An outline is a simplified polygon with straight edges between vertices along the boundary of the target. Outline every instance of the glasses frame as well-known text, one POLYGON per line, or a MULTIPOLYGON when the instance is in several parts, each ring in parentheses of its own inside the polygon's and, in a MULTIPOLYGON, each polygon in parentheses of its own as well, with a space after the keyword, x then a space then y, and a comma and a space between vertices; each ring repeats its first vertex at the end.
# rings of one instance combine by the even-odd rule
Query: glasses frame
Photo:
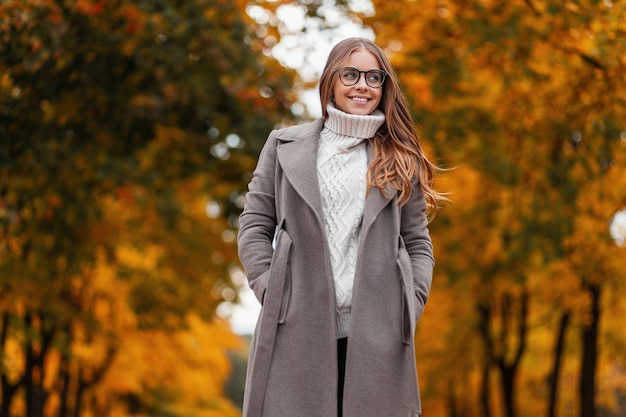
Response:
POLYGON ((365 71, 362 71, 356 68, 352 67, 342 67, 336 69, 335 72, 339 72, 345 70, 352 70, 357 72, 359 76, 356 78, 354 82, 350 84, 345 82, 342 78, 341 74, 338 74, 338 78, 343 85, 348 87, 358 84, 361 78, 361 74, 364 74, 364 78, 367 85, 371 88, 379 88, 383 86, 385 81, 388 74, 384 70, 378 69, 373 69, 365 71), (370 85, 367 74, 372 72, 378 74, 382 74, 382 80, 380 85, 374 86, 370 85))

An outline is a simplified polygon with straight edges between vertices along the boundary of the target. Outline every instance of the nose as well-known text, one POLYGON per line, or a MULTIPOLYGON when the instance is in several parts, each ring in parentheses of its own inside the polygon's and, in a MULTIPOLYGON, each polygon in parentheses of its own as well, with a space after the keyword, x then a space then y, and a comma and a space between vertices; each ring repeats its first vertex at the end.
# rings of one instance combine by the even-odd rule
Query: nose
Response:
POLYGON ((361 88, 369 88, 366 81, 366 74, 364 73, 359 73, 359 78, 355 86, 361 88))

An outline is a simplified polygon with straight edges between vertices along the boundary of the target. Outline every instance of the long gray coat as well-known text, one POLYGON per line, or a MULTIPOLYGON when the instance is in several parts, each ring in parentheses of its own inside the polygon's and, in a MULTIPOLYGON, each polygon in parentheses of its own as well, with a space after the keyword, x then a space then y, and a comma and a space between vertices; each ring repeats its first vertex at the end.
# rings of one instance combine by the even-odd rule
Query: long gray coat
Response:
MULTIPOLYGON (((335 314, 335 292, 316 168, 318 143, 323 119, 314 122, 271 132, 261 154, 247 196, 247 202, 240 218, 239 253, 250 285, 259 301, 263 304, 251 346, 245 392, 243 417, 337 417, 337 348, 335 314)), ((425 212, 426 205, 418 184, 406 206, 395 205, 377 189, 370 190, 366 201, 354 282, 350 329, 347 352, 343 412, 343 417, 414 417, 421 413, 414 350, 414 329, 426 302, 430 288, 434 261, 425 212)), ((368 154, 371 159, 372 151, 368 143, 368 154)))

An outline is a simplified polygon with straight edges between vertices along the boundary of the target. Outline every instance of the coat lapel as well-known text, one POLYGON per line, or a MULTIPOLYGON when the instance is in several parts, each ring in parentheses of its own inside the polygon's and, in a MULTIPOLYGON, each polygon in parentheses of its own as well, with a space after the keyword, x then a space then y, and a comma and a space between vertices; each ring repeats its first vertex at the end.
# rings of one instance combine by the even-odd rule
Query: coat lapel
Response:
MULTIPOLYGON (((361 239, 366 236, 370 226, 385 206, 391 202, 391 200, 383 195, 379 188, 375 187, 369 190, 369 192, 366 198, 361 233, 361 239)), ((370 141, 367 145, 368 161, 372 162, 373 156, 373 146, 370 141)), ((394 195, 396 193, 390 193, 390 195, 394 195)))
POLYGON ((320 219, 324 219, 316 166, 320 132, 323 127, 324 120, 320 118, 315 122, 287 130, 278 136, 279 144, 277 150, 278 160, 286 178, 303 200, 310 206, 320 219))

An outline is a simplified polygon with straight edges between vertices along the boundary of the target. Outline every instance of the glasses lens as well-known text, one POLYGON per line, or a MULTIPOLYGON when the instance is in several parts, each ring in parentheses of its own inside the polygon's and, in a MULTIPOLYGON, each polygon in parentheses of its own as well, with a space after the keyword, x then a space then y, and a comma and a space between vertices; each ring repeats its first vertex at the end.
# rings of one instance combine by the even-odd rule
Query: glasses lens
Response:
POLYGON ((366 76, 366 83, 371 87, 379 87, 383 84, 384 80, 384 75, 382 71, 378 70, 370 70, 365 74, 366 76))
POLYGON ((348 68, 344 68, 340 70, 340 76, 341 80, 344 85, 349 86, 356 84, 359 80, 360 74, 356 69, 348 68))

